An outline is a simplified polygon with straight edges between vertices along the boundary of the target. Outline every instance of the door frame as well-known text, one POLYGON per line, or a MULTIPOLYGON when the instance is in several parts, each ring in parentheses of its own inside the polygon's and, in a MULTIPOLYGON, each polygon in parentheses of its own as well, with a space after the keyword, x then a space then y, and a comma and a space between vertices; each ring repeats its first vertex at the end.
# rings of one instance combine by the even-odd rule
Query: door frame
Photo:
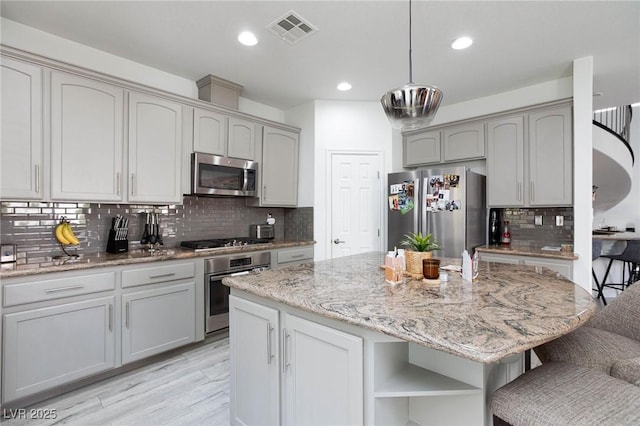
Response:
POLYGON ((383 179, 385 172, 384 151, 348 150, 327 150, 326 161, 326 182, 329 182, 326 186, 326 195, 325 193, 328 214, 326 216, 327 226, 325 230, 326 246, 326 259, 332 259, 332 251, 333 203, 332 194, 333 182, 332 178, 333 174, 332 166, 333 164, 332 160, 334 156, 341 155, 352 155, 373 156, 378 157, 380 164, 380 175, 378 181, 377 190, 379 195, 380 203, 378 213, 378 228, 380 233, 378 241, 378 251, 384 251, 383 247, 386 242, 386 238, 384 238, 385 228, 383 228, 383 223, 384 199, 383 194, 384 184, 383 179))

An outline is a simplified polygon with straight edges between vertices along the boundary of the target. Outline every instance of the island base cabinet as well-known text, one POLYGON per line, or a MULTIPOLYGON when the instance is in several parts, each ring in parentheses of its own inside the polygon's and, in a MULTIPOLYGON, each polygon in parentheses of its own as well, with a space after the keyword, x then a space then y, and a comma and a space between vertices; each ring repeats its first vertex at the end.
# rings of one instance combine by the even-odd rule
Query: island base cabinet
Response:
POLYGON ((282 335, 283 392, 284 398, 283 425, 354 425, 363 424, 363 357, 363 344, 361 338, 285 313, 282 335))
POLYGON ((231 423, 235 425, 354 425, 363 424, 363 342, 361 338, 231 294, 229 301, 230 306, 231 394, 231 423))
POLYGON ((90 375, 111 369, 115 366, 114 297, 104 297, 96 299, 31 310, 4 315, 3 374, 3 401, 7 402, 58 386, 90 375))
POLYGON ((231 377, 230 388, 230 409, 231 425, 255 425, 259 424, 280 425, 279 348, 278 344, 279 314, 277 310, 230 295, 229 300, 230 324, 230 373, 231 377))
POLYGON ((122 363, 124 364, 175 348, 195 341, 195 282, 189 282, 122 295, 122 363))

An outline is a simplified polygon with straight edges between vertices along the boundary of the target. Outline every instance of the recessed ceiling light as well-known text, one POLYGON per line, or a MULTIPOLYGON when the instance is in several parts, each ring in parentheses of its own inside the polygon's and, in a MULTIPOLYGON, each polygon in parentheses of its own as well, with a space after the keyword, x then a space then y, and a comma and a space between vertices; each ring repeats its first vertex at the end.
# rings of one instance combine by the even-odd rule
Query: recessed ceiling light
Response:
POLYGON ((456 50, 464 49, 467 48, 472 45, 473 41, 470 37, 464 36, 456 39, 452 42, 451 47, 456 50))
POLYGON ((338 84, 337 89, 341 91, 347 91, 351 89, 352 87, 352 85, 350 83, 346 82, 342 82, 338 84))
POLYGON ((258 40, 254 34, 248 31, 243 31, 245 32, 241 32, 238 36, 238 41, 242 44, 248 46, 253 46, 257 44, 258 40))

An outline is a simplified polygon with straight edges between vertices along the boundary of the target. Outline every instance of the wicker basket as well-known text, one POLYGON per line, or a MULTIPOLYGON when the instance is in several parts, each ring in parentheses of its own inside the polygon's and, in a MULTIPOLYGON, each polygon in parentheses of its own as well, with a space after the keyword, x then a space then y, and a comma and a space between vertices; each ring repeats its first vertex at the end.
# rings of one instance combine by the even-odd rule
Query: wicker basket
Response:
POLYGON ((432 251, 421 252, 405 250, 406 268, 408 273, 415 275, 422 275, 423 271, 423 259, 427 259, 432 257, 432 251))

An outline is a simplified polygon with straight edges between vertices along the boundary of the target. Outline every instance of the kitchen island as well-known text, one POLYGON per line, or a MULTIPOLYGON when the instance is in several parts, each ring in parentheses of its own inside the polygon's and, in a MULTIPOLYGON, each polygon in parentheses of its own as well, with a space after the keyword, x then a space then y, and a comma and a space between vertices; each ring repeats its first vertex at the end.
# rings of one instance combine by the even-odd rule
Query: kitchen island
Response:
MULTIPOLYGON (((522 352, 574 330, 588 319, 596 309, 591 294, 546 268, 481 262, 480 275, 473 283, 463 281, 458 273, 450 272, 448 282, 427 282, 412 280, 396 285, 385 284, 382 268, 384 253, 368 253, 265 272, 257 276, 230 277, 223 282, 231 288, 231 421, 251 421, 243 407, 253 407, 264 420, 296 424, 311 421, 377 424, 491 424, 487 401, 493 390, 522 373, 522 352), (270 397, 257 403, 249 389, 256 388, 270 397), (307 406, 314 404, 325 408, 315 412, 307 406), (248 377, 246 370, 261 377, 248 377)), ((442 265, 459 264, 457 259, 442 259, 442 265)))

